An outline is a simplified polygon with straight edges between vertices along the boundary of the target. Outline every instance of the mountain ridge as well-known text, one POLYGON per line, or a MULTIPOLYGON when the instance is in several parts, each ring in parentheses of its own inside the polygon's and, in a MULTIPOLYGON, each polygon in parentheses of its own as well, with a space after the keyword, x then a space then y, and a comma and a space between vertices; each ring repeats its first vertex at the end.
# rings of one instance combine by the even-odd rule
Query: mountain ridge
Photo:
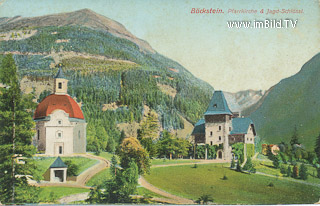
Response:
POLYGON ((135 43, 139 46, 142 51, 154 53, 156 52, 149 44, 149 43, 143 40, 136 37, 125 28, 121 23, 99 14, 89 9, 82 9, 77 11, 60 13, 34 17, 26 17, 16 16, 11 18, 7 17, 0 18, 0 30, 10 30, 23 28, 27 27, 60 26, 80 25, 95 29, 101 29, 121 38, 127 39, 135 43))

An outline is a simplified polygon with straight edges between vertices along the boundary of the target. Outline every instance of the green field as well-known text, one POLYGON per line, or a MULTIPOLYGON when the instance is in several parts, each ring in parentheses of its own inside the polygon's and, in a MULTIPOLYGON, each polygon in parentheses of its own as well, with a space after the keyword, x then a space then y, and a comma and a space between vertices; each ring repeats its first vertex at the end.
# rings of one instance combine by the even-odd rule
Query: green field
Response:
POLYGON ((203 194, 209 194, 214 198, 214 202, 218 204, 289 204, 314 203, 319 200, 320 192, 320 188, 318 187, 308 185, 256 174, 251 174, 240 173, 229 169, 220 164, 210 164, 206 165, 200 165, 196 168, 192 168, 192 166, 183 166, 165 167, 153 168, 151 171, 151 175, 146 175, 146 179, 155 186, 173 194, 196 200, 203 194), (228 180, 222 180, 223 175, 227 175, 228 180), (275 187, 270 187, 268 183, 273 183, 275 187))
POLYGON ((83 188, 65 187, 41 187, 40 190, 39 196, 43 202, 54 202, 60 198, 66 196, 73 194, 88 192, 91 190, 83 188))
MULTIPOLYGON (((61 158, 63 161, 70 160, 76 164, 79 168, 77 175, 81 174, 82 172, 91 167, 97 163, 98 163, 98 160, 91 159, 83 157, 63 157, 61 158)), ((40 176, 43 175, 53 162, 55 161, 56 157, 35 157, 35 162, 37 169, 38 167, 38 172, 37 172, 40 176)))
POLYGON ((106 168, 95 175, 88 181, 86 185, 89 186, 96 186, 101 184, 106 180, 111 178, 110 169, 111 168, 106 168))
POLYGON ((171 160, 167 159, 154 159, 151 161, 151 165, 164 165, 175 164, 190 163, 196 163, 200 161, 198 160, 182 159, 175 159, 171 160))

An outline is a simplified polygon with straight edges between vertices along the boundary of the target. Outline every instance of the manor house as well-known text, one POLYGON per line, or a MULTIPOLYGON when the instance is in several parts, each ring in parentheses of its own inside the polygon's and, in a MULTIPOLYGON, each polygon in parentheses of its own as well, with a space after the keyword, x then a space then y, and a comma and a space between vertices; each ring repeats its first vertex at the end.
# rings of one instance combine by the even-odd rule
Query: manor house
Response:
MULTIPOLYGON (((231 145, 238 142, 241 142, 245 144, 254 144, 256 134, 253 122, 250 118, 246 118, 238 117, 239 115, 235 113, 232 113, 228 106, 227 102, 222 91, 215 91, 207 109, 204 114, 204 118, 199 120, 195 125, 194 129, 192 134, 194 138, 194 143, 197 144, 222 145, 222 149, 217 150, 217 158, 227 160, 232 160, 232 149, 231 145)), ((246 153, 246 145, 244 148, 246 153)))

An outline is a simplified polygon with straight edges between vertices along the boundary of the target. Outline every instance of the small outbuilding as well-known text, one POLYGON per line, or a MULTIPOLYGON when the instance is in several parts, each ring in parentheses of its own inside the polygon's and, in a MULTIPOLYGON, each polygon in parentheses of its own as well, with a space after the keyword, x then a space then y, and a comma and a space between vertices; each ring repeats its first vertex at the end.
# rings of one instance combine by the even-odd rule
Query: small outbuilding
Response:
POLYGON ((54 182, 66 182, 67 176, 67 168, 68 166, 64 163, 60 157, 57 157, 57 158, 49 168, 44 175, 44 179, 47 181, 54 182))

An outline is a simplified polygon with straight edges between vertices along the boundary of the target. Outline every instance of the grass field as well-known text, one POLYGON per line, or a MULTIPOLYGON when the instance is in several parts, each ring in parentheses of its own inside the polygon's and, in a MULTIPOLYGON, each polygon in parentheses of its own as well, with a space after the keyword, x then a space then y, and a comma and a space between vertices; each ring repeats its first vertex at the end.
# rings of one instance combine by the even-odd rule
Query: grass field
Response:
MULTIPOLYGON (((80 167, 77 175, 81 174, 84 171, 90 167, 98 163, 98 160, 95 160, 83 157, 63 157, 61 158, 63 161, 70 160, 80 167)), ((38 169, 38 173, 41 175, 45 173, 46 171, 54 161, 55 161, 56 157, 36 157, 35 160, 36 166, 38 169)))
POLYGON ((66 196, 73 194, 88 192, 91 190, 83 188, 65 187, 41 187, 40 190, 39 197, 45 202, 54 202, 60 198, 66 196))
POLYGON ((111 168, 106 168, 95 175, 88 181, 86 185, 89 186, 93 186, 100 185, 104 181, 111 178, 110 169, 111 168))
POLYGON ((192 166, 182 166, 166 167, 152 168, 151 175, 147 175, 146 178, 150 183, 170 193, 195 200, 204 194, 212 195, 215 203, 220 204, 289 204, 314 203, 319 200, 320 192, 320 188, 318 187, 307 185, 286 180, 254 174, 246 174, 237 172, 224 167, 220 164, 210 164, 208 165, 200 165, 196 168, 192 168, 192 166), (222 180, 223 175, 227 175, 228 180, 222 180), (275 187, 270 187, 268 183, 273 183, 275 187))
POLYGON ((200 161, 198 160, 182 159, 175 159, 171 160, 167 159, 153 159, 152 161, 151 159, 151 164, 154 165, 162 165, 173 164, 188 163, 195 163, 200 161))

